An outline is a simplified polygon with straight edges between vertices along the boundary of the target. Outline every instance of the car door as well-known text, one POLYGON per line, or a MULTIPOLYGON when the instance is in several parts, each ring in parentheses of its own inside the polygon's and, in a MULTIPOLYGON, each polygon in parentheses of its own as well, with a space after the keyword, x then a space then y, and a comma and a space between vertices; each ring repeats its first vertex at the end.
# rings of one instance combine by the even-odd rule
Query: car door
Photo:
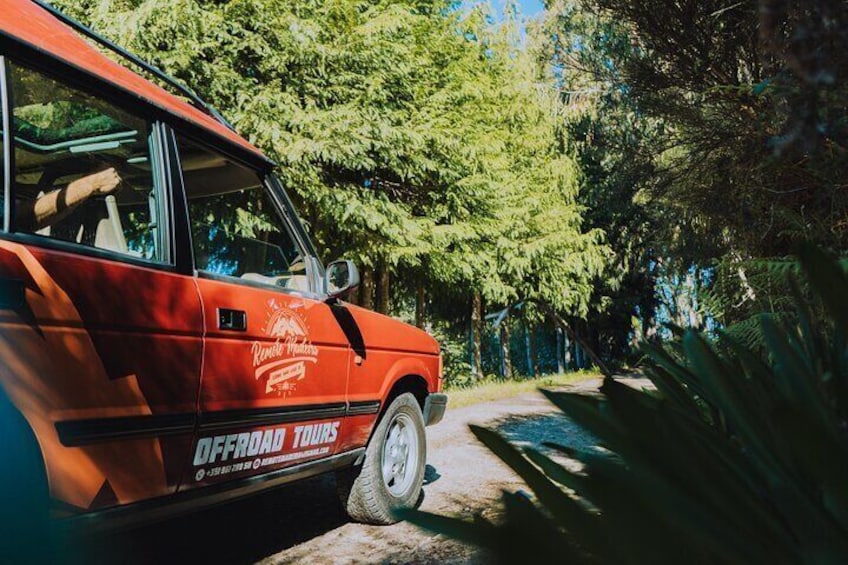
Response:
POLYGON ((52 496, 68 509, 93 510, 174 493, 189 461, 195 423, 202 348, 202 312, 193 276, 178 272, 171 236, 169 189, 161 163, 161 126, 79 86, 66 83, 24 65, 6 62, 11 115, 4 140, 12 166, 6 184, 7 231, 0 235, 0 284, 5 290, 0 306, 0 382, 35 432, 43 454, 52 496), (94 182, 100 182, 98 191, 86 193, 81 203, 73 200, 94 182))
POLYGON ((313 291, 310 256, 286 221, 281 201, 261 174, 200 143, 180 137, 176 141, 183 178, 205 324, 204 352, 199 405, 199 430, 190 474, 185 489, 267 472, 335 454, 347 406, 346 393, 350 348, 329 307, 313 291))

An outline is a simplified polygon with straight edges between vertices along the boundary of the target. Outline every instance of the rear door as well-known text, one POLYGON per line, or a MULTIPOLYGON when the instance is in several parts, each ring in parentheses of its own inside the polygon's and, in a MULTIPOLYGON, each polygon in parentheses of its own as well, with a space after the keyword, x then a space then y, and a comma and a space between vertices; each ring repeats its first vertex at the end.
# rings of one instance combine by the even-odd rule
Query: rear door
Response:
POLYGON ((176 141, 184 184, 205 323, 205 342, 200 397, 199 431, 186 488, 260 474, 335 454, 345 414, 349 345, 329 307, 316 295, 310 257, 286 220, 282 202, 261 174, 200 143, 177 137, 176 141))
POLYGON ((43 452, 53 497, 69 509, 92 510, 173 493, 190 461, 202 351, 202 321, 199 297, 193 277, 178 271, 170 232, 171 202, 162 162, 162 126, 81 86, 70 84, 32 68, 6 60, 11 114, 4 137, 11 173, 5 181, 5 231, 0 237, 0 383, 35 431, 43 452), (99 190, 89 191, 95 180, 99 190))

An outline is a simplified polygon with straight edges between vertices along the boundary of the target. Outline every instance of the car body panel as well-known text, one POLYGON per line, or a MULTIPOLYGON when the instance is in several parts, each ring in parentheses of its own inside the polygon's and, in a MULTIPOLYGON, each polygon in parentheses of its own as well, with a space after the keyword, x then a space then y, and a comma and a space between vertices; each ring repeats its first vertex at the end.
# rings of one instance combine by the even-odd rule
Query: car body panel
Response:
POLYGON ((424 331, 375 312, 353 305, 347 305, 349 310, 363 338, 364 349, 359 354, 360 359, 355 359, 352 367, 348 392, 349 401, 354 402, 385 398, 389 391, 400 378, 409 375, 419 376, 426 382, 428 391, 435 392, 441 389, 439 370, 439 346, 435 339, 424 331))
POLYGON ((202 296, 207 340, 200 408, 204 412, 238 409, 344 402, 350 350, 346 338, 332 316, 329 306, 321 301, 272 288, 259 288, 232 282, 199 278, 197 282, 202 296), (217 311, 223 308, 246 312, 247 329, 243 331, 228 331, 217 328, 217 311), (281 375, 280 369, 294 369, 281 375))
POLYGON ((261 475, 288 467, 335 455, 343 416, 333 418, 267 426, 229 426, 218 432, 201 432, 195 447, 191 476, 181 490, 203 487, 226 481, 261 475))
MULTIPOLYGON (((277 464, 265 464, 243 470, 245 474, 266 472, 312 458, 334 454, 342 420, 346 409, 346 392, 350 354, 350 348, 328 305, 314 299, 270 287, 264 288, 242 284, 235 280, 216 280, 200 277, 197 282, 202 296, 206 329, 204 357, 199 403, 202 431, 214 425, 217 436, 260 431, 268 429, 251 424, 251 411, 263 420, 280 424, 276 429, 285 430, 285 446, 273 451, 280 456, 277 464), (303 423, 328 422, 319 418, 328 414, 336 416, 331 422, 333 428, 323 427, 321 433, 325 439, 332 437, 332 441, 317 441, 306 446, 295 444, 300 432, 294 427, 282 425, 294 418, 303 423), (220 308, 243 312, 246 317, 246 330, 222 330, 217 326, 220 308), (316 447, 320 443, 320 450, 300 448, 316 447)), ((204 475, 204 485, 215 479, 196 469, 193 477, 204 475)), ((199 482, 188 481, 184 488, 190 488, 199 482)))
MULTIPOLYGON (((427 391, 435 392, 441 389, 441 381, 439 377, 439 344, 426 332, 388 317, 357 306, 346 305, 362 337, 362 348, 354 353, 354 360, 351 366, 348 388, 348 402, 355 403, 379 400, 385 406, 391 391, 400 380, 407 376, 420 377, 424 381, 427 391)), ((377 414, 370 416, 351 418, 346 427, 343 447, 358 447, 367 443, 377 419, 377 414)))
POLYGON ((188 463, 199 380, 202 325, 199 300, 194 280, 164 271, 0 240, 0 279, 20 281, 25 285, 25 301, 20 307, 0 309, 0 384, 33 428, 40 443, 53 497, 67 505, 84 510, 126 503, 174 492, 188 463), (169 429, 161 439, 153 432, 137 439, 109 439, 109 422, 121 418, 146 418, 151 422, 159 415, 187 415, 181 434, 169 429), (60 436, 61 423, 84 421, 91 423, 85 430, 60 436), (83 434, 104 431, 96 442, 87 441, 83 434), (133 289, 132 299, 128 299, 127 289, 133 289))

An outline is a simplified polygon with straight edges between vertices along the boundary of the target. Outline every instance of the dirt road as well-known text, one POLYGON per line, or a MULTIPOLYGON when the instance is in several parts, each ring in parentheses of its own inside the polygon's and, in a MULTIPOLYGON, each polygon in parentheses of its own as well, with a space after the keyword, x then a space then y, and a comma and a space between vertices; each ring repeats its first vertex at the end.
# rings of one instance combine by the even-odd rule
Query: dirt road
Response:
MULTIPOLYGON (((488 561, 479 551, 404 523, 386 527, 367 526, 349 522, 337 502, 333 477, 325 476, 290 485, 274 492, 116 536, 96 540, 95 544, 75 552, 83 562, 107 562, 119 557, 122 563, 252 563, 273 564, 307 562, 312 563, 475 563, 488 561)), ((537 392, 507 399, 448 411, 444 421, 428 430, 428 464, 425 480, 423 510, 469 517, 499 497, 502 489, 517 490, 526 488, 514 474, 475 440, 468 430, 468 423, 478 423, 497 428, 515 442, 539 445, 547 440, 573 446, 591 445, 592 438, 565 418, 537 392)), ((577 386, 587 392, 599 383, 590 381, 577 386)), ((484 517, 494 511, 484 510, 484 517)))

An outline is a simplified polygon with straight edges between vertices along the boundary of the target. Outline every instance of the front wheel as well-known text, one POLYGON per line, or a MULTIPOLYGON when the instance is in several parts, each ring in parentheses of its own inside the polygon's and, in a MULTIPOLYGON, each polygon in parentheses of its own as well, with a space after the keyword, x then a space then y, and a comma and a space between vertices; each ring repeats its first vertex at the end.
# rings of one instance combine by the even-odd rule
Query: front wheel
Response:
POLYGON ((350 517, 359 522, 387 525, 398 521, 394 516, 394 511, 415 507, 420 496, 426 464, 426 442, 423 418, 418 402, 412 394, 405 393, 400 395, 391 403, 374 432, 367 448, 364 462, 358 472, 350 470, 339 473, 338 479, 341 501, 350 517))

